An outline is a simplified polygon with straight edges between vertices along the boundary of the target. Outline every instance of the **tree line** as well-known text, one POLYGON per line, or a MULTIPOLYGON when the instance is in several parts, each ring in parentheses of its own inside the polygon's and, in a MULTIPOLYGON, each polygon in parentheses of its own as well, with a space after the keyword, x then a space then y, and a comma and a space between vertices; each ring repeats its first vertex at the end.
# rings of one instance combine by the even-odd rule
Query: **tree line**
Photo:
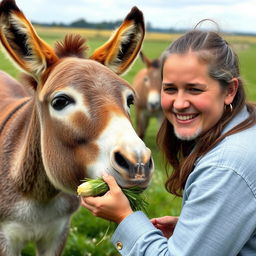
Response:
MULTIPOLYGON (((41 23, 33 21, 32 24, 37 25, 49 27, 65 27, 80 28, 95 29, 108 30, 112 30, 118 27, 119 27, 122 22, 122 20, 112 21, 106 22, 108 21, 97 22, 99 23, 90 22, 82 18, 81 18, 67 24, 65 23, 59 22, 45 23, 41 23)), ((152 26, 150 22, 149 21, 146 25, 146 30, 149 32, 169 33, 180 33, 186 31, 184 30, 180 30, 173 28, 157 28, 152 26)))
MULTIPOLYGON (((82 28, 93 29, 108 30, 112 30, 118 27, 119 27, 122 22, 122 20, 112 21, 105 21, 94 23, 96 22, 90 22, 82 18, 81 18, 67 24, 65 23, 59 22, 45 23, 31 22, 35 25, 39 25, 49 27, 61 27, 82 28)), ((188 30, 186 29, 178 29, 170 27, 171 28, 161 28, 153 27, 151 23, 147 21, 146 26, 146 28, 147 32, 168 33, 172 34, 175 33, 183 33, 188 30)), ((247 33, 234 31, 232 32, 226 32, 227 34, 242 35, 252 36, 256 36, 256 34, 254 33, 247 33)))

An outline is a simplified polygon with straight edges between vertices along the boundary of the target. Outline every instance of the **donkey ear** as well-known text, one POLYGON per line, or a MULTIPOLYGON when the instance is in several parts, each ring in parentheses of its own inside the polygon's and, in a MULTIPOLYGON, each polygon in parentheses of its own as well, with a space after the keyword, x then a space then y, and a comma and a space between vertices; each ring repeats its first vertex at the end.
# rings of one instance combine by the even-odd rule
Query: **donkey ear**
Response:
POLYGON ((142 51, 140 53, 140 57, 142 61, 147 67, 148 68, 152 66, 152 61, 144 55, 142 51))
POLYGON ((136 7, 133 7, 120 26, 114 33, 110 39, 103 45, 94 51, 94 52, 90 58, 99 62, 108 67, 116 73, 119 74, 123 74, 131 65, 136 58, 141 48, 145 33, 145 28, 143 16, 142 12, 136 7))
POLYGON ((7 52, 16 63, 21 68, 25 71, 28 72, 38 79, 47 68, 58 60, 58 58, 55 54, 52 48, 39 38, 32 26, 21 11, 17 6, 14 0, 3 0, 0 5, 0 39, 3 45, 7 52))

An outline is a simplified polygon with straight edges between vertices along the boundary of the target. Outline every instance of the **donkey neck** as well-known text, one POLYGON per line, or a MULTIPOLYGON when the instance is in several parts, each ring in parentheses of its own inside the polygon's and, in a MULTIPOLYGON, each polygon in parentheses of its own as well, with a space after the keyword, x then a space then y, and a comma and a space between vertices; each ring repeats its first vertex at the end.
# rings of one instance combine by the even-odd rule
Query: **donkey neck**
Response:
POLYGON ((9 173, 19 191, 23 196, 40 201, 45 202, 49 200, 57 194, 58 192, 49 181, 46 175, 42 161, 40 141, 40 127, 38 115, 35 105, 35 97, 33 97, 25 103, 13 114, 13 118, 10 118, 8 126, 9 130, 8 135, 5 141, 6 142, 4 146, 8 148, 12 153, 7 164, 10 171, 9 173), (11 141, 11 143, 7 143, 7 141, 11 141))

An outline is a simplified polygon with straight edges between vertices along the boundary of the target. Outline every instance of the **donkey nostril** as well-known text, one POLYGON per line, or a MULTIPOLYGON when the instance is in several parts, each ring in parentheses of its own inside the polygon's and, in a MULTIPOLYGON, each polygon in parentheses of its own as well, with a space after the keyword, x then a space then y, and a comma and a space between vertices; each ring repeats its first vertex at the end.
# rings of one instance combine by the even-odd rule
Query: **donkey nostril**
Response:
POLYGON ((119 152, 115 152, 115 153, 114 157, 117 164, 123 168, 125 168, 127 170, 129 169, 129 165, 125 159, 119 152))
POLYGON ((151 157, 149 161, 147 164, 147 165, 150 170, 153 166, 153 162, 151 157))

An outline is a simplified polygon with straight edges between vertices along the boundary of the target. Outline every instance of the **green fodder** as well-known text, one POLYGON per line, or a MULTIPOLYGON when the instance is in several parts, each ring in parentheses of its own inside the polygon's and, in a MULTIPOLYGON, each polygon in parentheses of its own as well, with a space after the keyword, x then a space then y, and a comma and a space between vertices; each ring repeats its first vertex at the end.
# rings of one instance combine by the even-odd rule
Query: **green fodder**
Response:
MULTIPOLYGON (((108 185, 107 184, 102 178, 92 179, 86 178, 84 183, 80 184, 80 186, 78 186, 77 191, 78 195, 83 196, 97 196, 105 194, 109 189, 108 185)), ((146 211, 146 208, 148 204, 145 200, 141 194, 145 190, 139 187, 135 186, 134 187, 126 188, 121 188, 121 189, 128 199, 130 203, 131 207, 133 211, 137 211, 139 210, 146 211)))

